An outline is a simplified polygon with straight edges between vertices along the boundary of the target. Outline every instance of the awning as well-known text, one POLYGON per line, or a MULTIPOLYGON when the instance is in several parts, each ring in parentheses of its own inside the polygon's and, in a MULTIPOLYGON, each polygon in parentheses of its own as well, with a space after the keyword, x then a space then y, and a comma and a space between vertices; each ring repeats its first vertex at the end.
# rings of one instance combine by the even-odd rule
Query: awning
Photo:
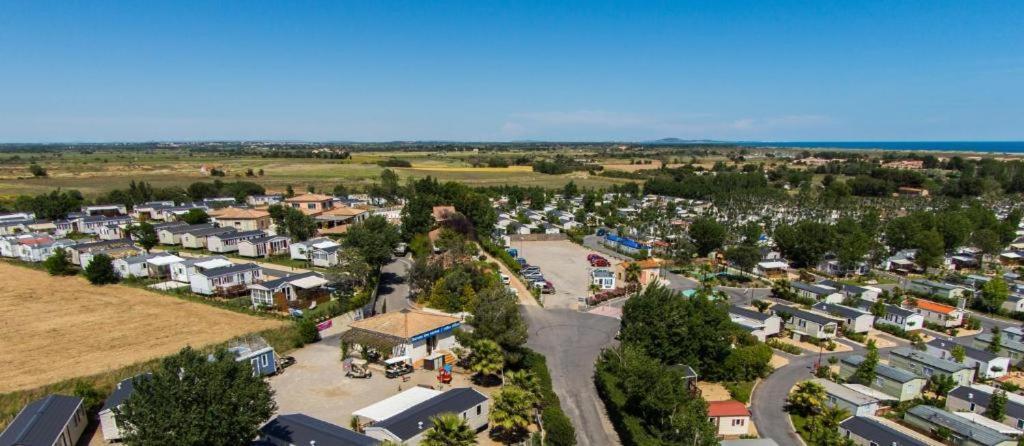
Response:
POLYGON ((387 419, 404 411, 411 407, 431 399, 442 393, 442 391, 416 386, 402 392, 356 411, 352 413, 352 415, 368 419, 375 422, 387 419))
POLYGON ((308 276, 289 282, 295 286, 304 289, 311 289, 318 288, 329 283, 326 279, 316 276, 308 276))

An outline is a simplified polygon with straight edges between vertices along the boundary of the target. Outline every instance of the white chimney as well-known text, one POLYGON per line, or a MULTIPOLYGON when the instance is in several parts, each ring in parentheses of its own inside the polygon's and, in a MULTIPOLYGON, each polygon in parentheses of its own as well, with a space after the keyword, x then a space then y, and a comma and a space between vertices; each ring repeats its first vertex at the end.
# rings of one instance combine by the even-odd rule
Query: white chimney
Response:
POLYGON ((316 446, 316 441, 314 440, 310 440, 310 446, 316 446))
POLYGON ((419 422, 418 423, 418 429, 421 430, 423 429, 423 422, 421 421, 419 422))
POLYGON ((968 393, 968 399, 973 399, 973 393, 968 393))

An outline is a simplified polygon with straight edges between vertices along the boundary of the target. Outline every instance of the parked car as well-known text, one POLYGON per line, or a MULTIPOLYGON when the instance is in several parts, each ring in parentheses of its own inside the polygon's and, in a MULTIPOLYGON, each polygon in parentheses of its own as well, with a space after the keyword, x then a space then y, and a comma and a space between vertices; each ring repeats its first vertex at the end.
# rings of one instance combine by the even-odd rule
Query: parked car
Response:
POLYGON ((394 252, 393 252, 395 256, 400 257, 405 256, 407 252, 407 248, 408 248, 406 243, 400 243, 395 247, 394 252))
POLYGON ((586 256, 588 262, 593 262, 595 258, 600 258, 601 256, 595 253, 591 253, 586 256))
POLYGON ((597 257, 599 258, 592 259, 590 263, 592 267, 606 267, 610 266, 610 262, 606 259, 602 257, 597 257))
POLYGON ((516 262, 520 264, 520 266, 526 266, 528 265, 525 258, 520 257, 515 258, 516 262))
POLYGON ((541 287, 541 292, 544 294, 551 294, 555 293, 555 289, 553 285, 550 281, 544 281, 541 287))
POLYGON ((499 273, 499 274, 502 284, 506 285, 510 284, 510 278, 509 276, 502 273, 499 273))
POLYGON ((540 271, 540 267, 539 266, 531 265, 526 265, 521 268, 521 272, 525 272, 523 273, 535 271, 540 271))

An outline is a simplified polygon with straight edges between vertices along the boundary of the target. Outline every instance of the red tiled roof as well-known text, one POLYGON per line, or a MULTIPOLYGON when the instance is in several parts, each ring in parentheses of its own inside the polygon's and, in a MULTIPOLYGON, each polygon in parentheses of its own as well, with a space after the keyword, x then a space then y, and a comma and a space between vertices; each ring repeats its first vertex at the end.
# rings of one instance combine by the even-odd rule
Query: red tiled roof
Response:
POLYGON ((738 401, 734 400, 729 400, 727 401, 714 401, 708 403, 708 413, 709 417, 731 417, 750 416, 750 413, 746 406, 738 401))
POLYGON ((939 303, 921 299, 917 299, 915 305, 919 308, 933 312, 945 314, 949 314, 955 311, 956 307, 951 306, 939 303))

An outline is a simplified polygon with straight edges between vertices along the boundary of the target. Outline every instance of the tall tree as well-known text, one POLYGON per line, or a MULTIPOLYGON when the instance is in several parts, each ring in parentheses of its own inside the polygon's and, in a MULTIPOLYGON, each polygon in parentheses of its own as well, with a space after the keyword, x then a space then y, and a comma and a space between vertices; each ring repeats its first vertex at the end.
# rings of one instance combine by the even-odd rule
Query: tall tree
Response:
POLYGON ((974 305, 985 311, 991 312, 995 312, 999 310, 1004 302, 1009 298, 1009 288, 1005 281, 999 277, 994 277, 982 286, 979 298, 975 300, 974 305))
POLYGON ((504 358, 503 353, 499 345, 494 341, 487 339, 479 339, 474 342, 472 350, 470 364, 470 370, 482 377, 495 376, 502 372, 504 366, 504 358))
POLYGON ((138 224, 130 226, 129 233, 134 242, 146 250, 147 253, 160 242, 155 228, 147 222, 142 222, 138 224))
POLYGON ((64 248, 56 248, 53 252, 43 263, 43 265, 49 274, 55 276, 73 275, 74 273, 73 265, 69 259, 68 254, 64 248))
POLYGON ((915 259, 920 266, 926 268, 933 268, 941 265, 945 250, 945 244, 941 235, 934 229, 919 232, 914 240, 915 245, 917 252, 915 259))
POLYGON ((123 431, 125 445, 134 446, 163 445, 167 444, 184 445, 234 446, 248 443, 257 436, 259 427, 271 416, 276 408, 269 384, 259 376, 254 376, 249 362, 237 362, 233 355, 225 350, 216 351, 210 359, 204 354, 187 347, 175 355, 164 359, 149 378, 135 378, 134 392, 121 407, 114 411, 119 425, 132 427, 123 431))
POLYGON ((204 210, 200 209, 191 209, 179 217, 178 216, 179 220, 189 224, 199 224, 206 223, 210 221, 210 217, 204 210))
POLYGON ((1004 390, 996 390, 991 397, 988 405, 984 414, 987 417, 998 422, 1002 422, 1006 415, 1006 406, 1008 399, 1004 390))
POLYGON ((380 268, 391 260, 395 248, 400 240, 400 235, 396 226, 389 223, 383 216, 375 215, 368 218, 361 222, 352 224, 345 235, 344 244, 346 248, 356 250, 362 257, 367 264, 376 269, 380 268))
POLYGON ((402 210, 401 219, 401 229, 402 237, 407 241, 411 240, 415 235, 426 233, 434 226, 435 222, 432 213, 432 206, 431 201, 426 197, 418 194, 408 200, 402 210))
POLYGON ((506 350, 512 350, 525 344, 528 336, 526 324, 523 320, 518 307, 518 299, 509 291, 501 287, 494 286, 485 289, 477 294, 477 302, 471 312, 472 314, 468 322, 474 328, 473 334, 480 338, 493 340, 506 350))
POLYGON ((991 331, 991 341, 985 349, 990 352, 995 354, 999 354, 1002 349, 1002 339, 1001 330, 999 326, 994 326, 991 331))
POLYGON ((727 235, 726 228, 712 218, 702 217, 695 220, 690 226, 688 232, 690 237, 696 247, 697 254, 701 256, 706 256, 711 252, 721 247, 725 241, 727 235))
POLYGON ((851 381, 865 385, 869 385, 874 382, 876 375, 876 368, 879 362, 879 355, 877 347, 874 340, 869 340, 867 344, 867 351, 862 362, 858 365, 854 373, 851 377, 851 381))
POLYGON ((100 253, 94 256, 84 269, 84 273, 89 282, 95 285, 100 285, 117 283, 119 278, 112 263, 113 259, 109 255, 100 253))

